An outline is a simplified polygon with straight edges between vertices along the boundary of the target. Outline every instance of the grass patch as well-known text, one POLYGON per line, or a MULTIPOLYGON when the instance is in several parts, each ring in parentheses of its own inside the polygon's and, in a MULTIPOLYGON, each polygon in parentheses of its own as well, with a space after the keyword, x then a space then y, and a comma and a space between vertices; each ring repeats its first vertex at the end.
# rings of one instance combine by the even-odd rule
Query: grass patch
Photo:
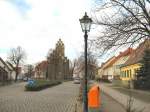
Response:
POLYGON ((57 85, 62 83, 59 81, 55 81, 41 80, 34 80, 34 83, 33 84, 29 84, 25 85, 25 90, 28 91, 38 91, 52 86, 57 85))
POLYGON ((127 81, 117 80, 115 80, 113 81, 111 86, 114 87, 121 87, 129 89, 129 82, 127 81))
POLYGON ((150 94, 147 94, 143 92, 144 93, 140 92, 137 92, 135 89, 135 91, 131 89, 131 90, 124 88, 120 88, 122 87, 118 88, 112 88, 120 92, 121 93, 126 94, 124 95, 128 95, 132 94, 132 98, 133 96, 134 98, 142 101, 148 103, 150 102, 150 94))

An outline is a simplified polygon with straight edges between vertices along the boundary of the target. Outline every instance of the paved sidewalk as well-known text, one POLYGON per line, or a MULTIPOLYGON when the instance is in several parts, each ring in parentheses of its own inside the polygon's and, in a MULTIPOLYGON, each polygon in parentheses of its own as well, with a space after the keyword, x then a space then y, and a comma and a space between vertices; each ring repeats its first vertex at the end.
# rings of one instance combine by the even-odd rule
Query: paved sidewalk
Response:
MULTIPOLYGON (((108 86, 104 83, 100 83, 100 89, 105 93, 110 96, 114 99, 121 104, 126 107, 128 99, 129 99, 129 96, 121 93, 116 90, 115 90, 108 86)), ((135 108, 139 110, 143 109, 144 107, 144 111, 142 112, 150 112, 150 103, 146 103, 141 101, 134 98, 133 97, 134 103, 133 104, 133 108, 135 108)))
POLYGON ((102 101, 100 102, 102 103, 101 106, 101 111, 99 112, 126 112, 124 107, 119 103, 111 97, 106 94, 103 92, 101 92, 101 97, 102 101))

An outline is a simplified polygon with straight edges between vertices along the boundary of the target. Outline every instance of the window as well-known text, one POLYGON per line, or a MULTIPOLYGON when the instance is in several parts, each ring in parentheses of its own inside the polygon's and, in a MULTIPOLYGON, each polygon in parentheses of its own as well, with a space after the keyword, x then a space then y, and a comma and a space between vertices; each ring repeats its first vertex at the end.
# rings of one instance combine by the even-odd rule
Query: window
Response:
POLYGON ((130 70, 130 76, 128 77, 132 78, 131 77, 132 72, 131 74, 131 68, 130 70))
POLYGON ((129 70, 127 70, 127 79, 129 76, 129 70))
POLYGON ((139 70, 137 67, 135 70, 134 68, 134 73, 136 76, 139 70))
POLYGON ((125 78, 126 76, 126 70, 124 76, 125 78))
POLYGON ((125 72, 123 71, 122 70, 121 77, 124 77, 125 72))

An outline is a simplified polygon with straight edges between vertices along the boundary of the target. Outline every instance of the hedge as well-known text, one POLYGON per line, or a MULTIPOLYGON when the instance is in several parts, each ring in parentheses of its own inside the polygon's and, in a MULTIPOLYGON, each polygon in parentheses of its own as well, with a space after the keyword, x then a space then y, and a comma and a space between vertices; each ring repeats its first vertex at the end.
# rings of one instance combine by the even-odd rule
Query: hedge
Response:
POLYGON ((134 80, 134 88, 137 89, 146 90, 150 90, 150 81, 148 80, 138 79, 140 80, 134 80))
POLYGON ((38 91, 52 86, 57 85, 62 83, 59 81, 55 81, 41 80, 34 80, 34 84, 26 84, 25 86, 25 90, 28 91, 38 91))

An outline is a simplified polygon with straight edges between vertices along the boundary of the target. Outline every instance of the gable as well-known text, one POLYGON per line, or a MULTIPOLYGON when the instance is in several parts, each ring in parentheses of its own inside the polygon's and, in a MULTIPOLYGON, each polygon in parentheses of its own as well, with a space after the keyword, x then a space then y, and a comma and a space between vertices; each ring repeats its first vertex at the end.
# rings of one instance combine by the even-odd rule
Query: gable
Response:
POLYGON ((134 64, 139 63, 142 61, 144 54, 145 49, 150 49, 150 39, 146 39, 144 42, 139 45, 135 51, 134 51, 126 62, 124 66, 130 65, 134 64))

